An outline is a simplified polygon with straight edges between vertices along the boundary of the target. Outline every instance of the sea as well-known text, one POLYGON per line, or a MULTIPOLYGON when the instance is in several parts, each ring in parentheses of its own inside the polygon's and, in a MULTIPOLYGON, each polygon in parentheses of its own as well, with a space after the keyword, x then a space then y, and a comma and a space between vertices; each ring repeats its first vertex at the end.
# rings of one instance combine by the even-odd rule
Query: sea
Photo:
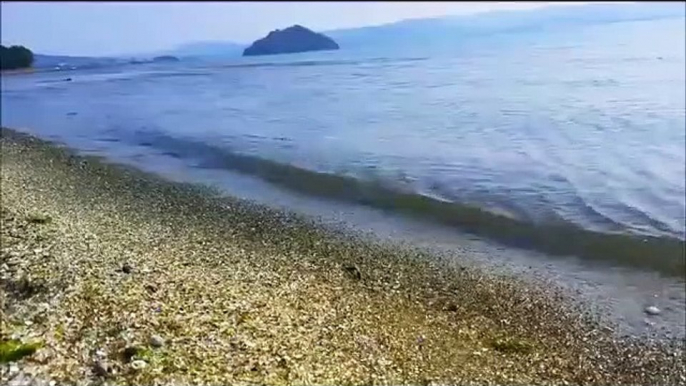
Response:
POLYGON ((685 294, 686 162, 686 22, 684 18, 610 23, 552 32, 441 41, 421 46, 317 52, 270 56, 109 66, 2 76, 1 124, 111 160, 134 166, 177 180, 210 185, 234 196, 312 216, 319 221, 368 233, 382 240, 439 250, 460 262, 486 266, 501 272, 550 281, 570 289, 628 333, 684 335, 686 328, 685 294), (658 316, 647 316, 643 310, 652 304, 663 310, 658 316))

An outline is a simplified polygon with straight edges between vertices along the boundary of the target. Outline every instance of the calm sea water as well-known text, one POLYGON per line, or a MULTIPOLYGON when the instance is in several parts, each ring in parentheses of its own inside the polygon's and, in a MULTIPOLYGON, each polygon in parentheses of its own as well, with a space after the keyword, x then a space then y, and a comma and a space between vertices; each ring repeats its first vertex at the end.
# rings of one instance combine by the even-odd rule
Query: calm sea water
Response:
POLYGON ((181 165, 187 173, 200 175, 209 171, 219 180, 237 172, 301 194, 391 211, 454 228, 500 244, 526 248, 552 255, 569 255, 678 276, 684 276, 686 101, 685 19, 617 23, 550 35, 495 38, 461 44, 440 44, 422 49, 369 52, 342 51, 229 60, 222 63, 192 62, 2 77, 2 124, 61 141, 88 152, 102 154, 136 164, 181 165))

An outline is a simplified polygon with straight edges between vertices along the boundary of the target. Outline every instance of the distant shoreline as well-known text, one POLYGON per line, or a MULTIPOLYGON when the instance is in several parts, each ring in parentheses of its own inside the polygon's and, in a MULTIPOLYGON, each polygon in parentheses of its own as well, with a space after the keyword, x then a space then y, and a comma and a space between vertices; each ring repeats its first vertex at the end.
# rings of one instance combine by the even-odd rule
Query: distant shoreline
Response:
POLYGON ((32 67, 30 68, 21 69, 5 70, 0 70, 0 74, 4 76, 5 75, 13 76, 16 75, 26 75, 42 73, 46 73, 71 72, 79 70, 77 69, 64 69, 46 68, 48 67, 40 68, 32 67))
POLYGON ((15 75, 30 74, 38 72, 44 72, 40 69, 32 68, 23 68, 21 69, 16 69, 0 70, 0 74, 5 75, 15 75))

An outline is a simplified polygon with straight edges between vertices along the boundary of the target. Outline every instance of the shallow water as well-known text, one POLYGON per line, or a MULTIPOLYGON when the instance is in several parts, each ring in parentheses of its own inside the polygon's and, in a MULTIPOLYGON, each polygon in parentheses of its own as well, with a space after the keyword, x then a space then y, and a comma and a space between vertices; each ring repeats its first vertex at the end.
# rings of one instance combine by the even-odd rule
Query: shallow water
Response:
POLYGON ((2 123, 91 152, 188 180, 210 182, 246 197, 347 221, 358 228, 369 225, 375 232, 449 249, 468 248, 470 256, 483 255, 490 265, 507 265, 514 270, 528 265, 569 286, 582 288, 593 297, 612 296, 609 307, 618 319, 628 317, 631 325, 644 327, 640 308, 658 297, 671 309, 660 317, 672 329, 684 328, 683 300, 685 203, 686 91, 684 19, 612 24, 538 38, 508 39, 508 45, 491 38, 483 44, 377 53, 342 51, 232 60, 222 64, 201 62, 138 66, 2 77, 2 123))

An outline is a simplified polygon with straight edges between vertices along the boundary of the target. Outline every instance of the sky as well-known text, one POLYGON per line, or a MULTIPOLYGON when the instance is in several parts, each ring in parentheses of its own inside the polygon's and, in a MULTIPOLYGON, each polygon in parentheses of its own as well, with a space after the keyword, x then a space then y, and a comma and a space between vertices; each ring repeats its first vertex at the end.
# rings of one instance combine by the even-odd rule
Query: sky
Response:
POLYGON ((181 44, 196 41, 232 41, 240 43, 249 43, 275 29, 300 24, 317 31, 377 25, 407 19, 469 14, 495 10, 516 10, 558 5, 583 4, 582 2, 335 2, 278 2, 32 2, 1 2, 1 39, 3 45, 14 44, 23 45, 38 53, 60 55, 106 56, 152 52, 170 49, 181 44))

